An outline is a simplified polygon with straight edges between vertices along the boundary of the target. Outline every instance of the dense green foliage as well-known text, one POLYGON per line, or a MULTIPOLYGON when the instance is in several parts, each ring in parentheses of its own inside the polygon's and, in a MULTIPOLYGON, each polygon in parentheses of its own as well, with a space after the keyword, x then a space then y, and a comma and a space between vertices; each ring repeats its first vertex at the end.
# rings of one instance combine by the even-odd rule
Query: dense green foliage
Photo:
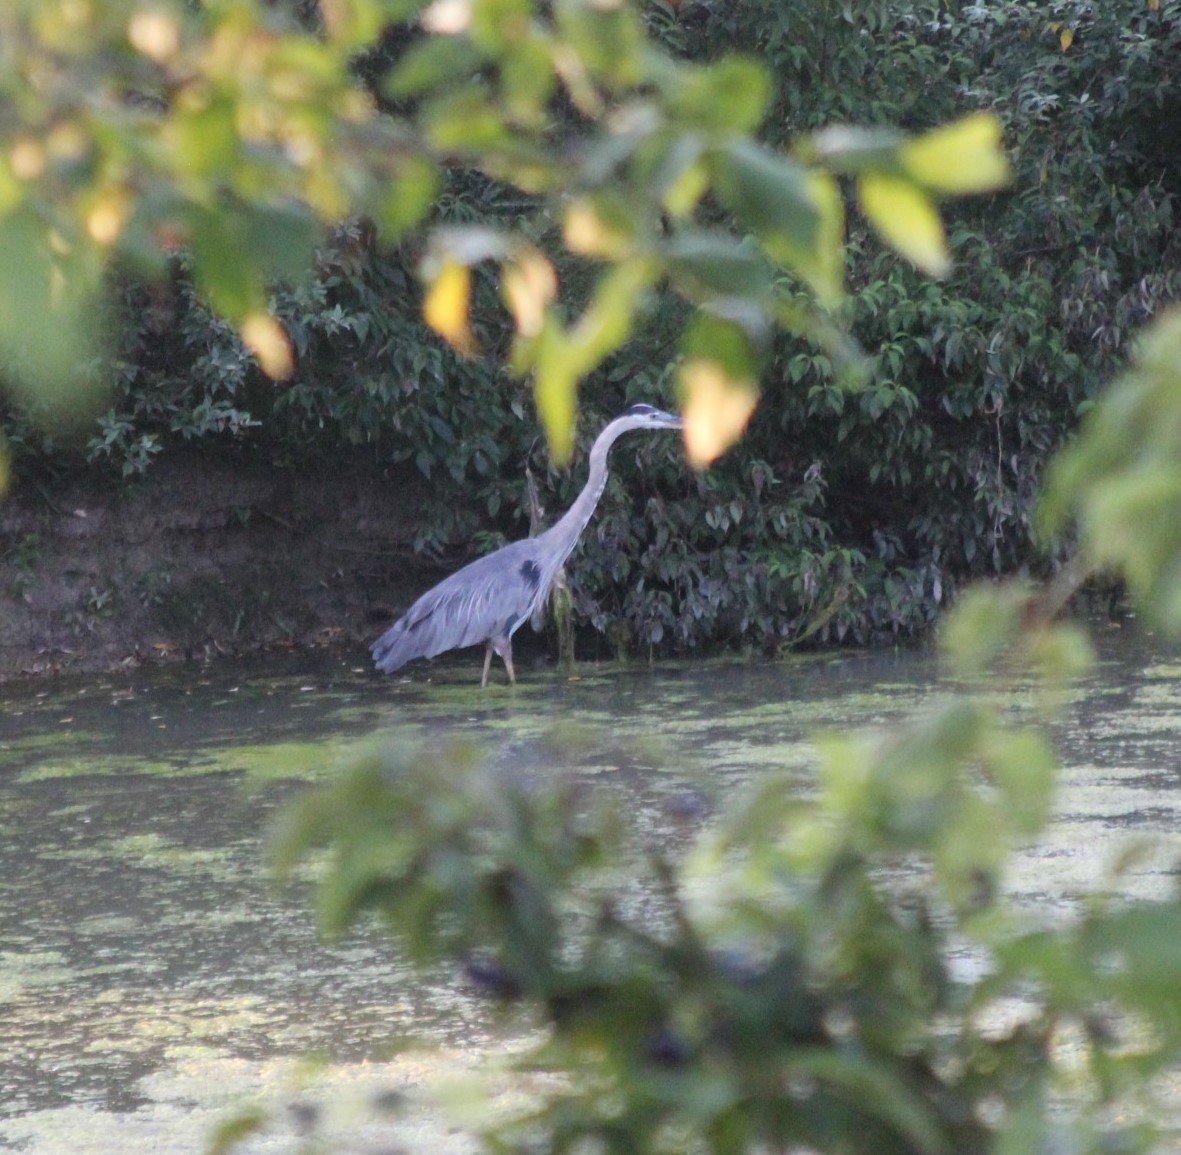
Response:
MULTIPOLYGON (((880 247, 854 215, 848 257, 852 294, 842 318, 870 357, 870 380, 859 392, 845 390, 828 351, 790 334, 767 339, 762 401, 745 441, 708 474, 693 478, 667 447, 617 448, 618 476, 573 568, 578 619, 640 646, 775 645, 803 638, 867 640, 921 631, 965 578, 1043 564, 1031 538, 1031 508, 1044 458, 1069 432, 1117 361, 1130 332, 1181 288, 1174 214, 1181 168, 1169 134, 1178 120, 1181 4, 1006 3, 987 7, 933 2, 785 5, 745 2, 648 7, 648 31, 673 52, 706 61, 735 46, 763 58, 776 85, 763 132, 776 145, 830 122, 927 128, 974 109, 994 109, 1005 123, 1018 177, 1015 192, 948 209, 956 271, 935 285, 880 247)), ((299 362, 293 379, 274 385, 262 377, 236 333, 200 302, 179 262, 169 288, 126 287, 116 395, 86 451, 133 474, 174 441, 233 442, 281 461, 349 451, 432 479, 417 544, 453 566, 471 551, 526 532, 524 467, 544 478, 546 512, 556 514, 575 492, 580 473, 548 473, 528 392, 505 372, 513 325, 490 276, 477 267, 472 314, 483 359, 463 361, 421 322, 416 246, 389 247, 365 225, 354 223, 323 241, 313 277, 275 290, 272 304, 294 341, 299 362)), ((629 400, 675 403, 670 365, 686 312, 683 300, 649 292, 635 334, 582 386, 584 439, 629 400)), ((481 222, 512 228, 555 255, 558 228, 539 202, 457 164, 431 213, 433 223, 481 222)), ((374 84, 418 41, 393 32, 360 65, 374 84)), ((571 309, 593 288, 587 264, 565 256, 558 267, 571 309)))
POLYGON ((1030 538, 1031 511, 1041 465, 1115 366, 1123 344, 1138 324, 1181 291, 1181 254, 1174 225, 1179 151, 1156 133, 1180 95, 1176 63, 1181 45, 1181 6, 1128 4, 822 5, 783 10, 776 22, 762 3, 709 8, 699 45, 719 27, 769 55, 780 84, 777 122, 788 133, 836 119, 926 127, 962 110, 965 102, 995 109, 1007 125, 1017 176, 1015 191, 983 204, 947 207, 958 270, 939 286, 923 282, 896 257, 853 243, 851 329, 875 359, 872 383, 859 395, 835 391, 823 365, 791 340, 782 340, 765 378, 768 404, 779 420, 756 425, 743 450, 784 465, 775 472, 785 488, 802 489, 809 471, 822 473, 825 491, 811 512, 824 527, 835 564, 821 571, 821 590, 848 579, 838 545, 857 552, 854 595, 833 622, 859 635, 920 625, 932 612, 940 593, 968 576, 1011 571, 1037 562, 1030 538), (1062 30, 1071 28, 1074 40, 1063 50, 1062 30))

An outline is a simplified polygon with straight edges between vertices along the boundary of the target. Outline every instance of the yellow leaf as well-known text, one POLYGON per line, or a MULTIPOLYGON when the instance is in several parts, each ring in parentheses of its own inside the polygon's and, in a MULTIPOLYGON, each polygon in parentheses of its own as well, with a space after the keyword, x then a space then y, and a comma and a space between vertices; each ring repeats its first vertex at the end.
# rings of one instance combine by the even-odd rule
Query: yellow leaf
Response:
POLYGON ((611 260, 618 260, 628 256, 633 247, 630 237, 622 230, 605 220, 597 205, 588 198, 578 198, 567 207, 563 223, 563 238, 568 249, 575 254, 611 260))
POLYGON ((885 240, 922 270, 934 276, 943 276, 950 270, 950 260, 946 247, 942 222, 931 200, 917 187, 908 181, 878 174, 867 174, 859 180, 858 192, 862 210, 885 240))
POLYGON ((703 163, 695 163, 685 167, 662 195, 662 202, 666 210, 675 217, 682 218, 689 217, 709 188, 709 172, 703 163))
POLYGON ((819 213, 819 226, 815 254, 806 271, 807 277, 822 303, 829 308, 837 307, 843 297, 845 260, 843 245, 845 227, 844 204, 837 182, 827 174, 817 171, 809 173, 807 180, 808 188, 819 213))
POLYGON ((264 373, 273 380, 286 380, 295 370, 294 354, 290 340, 282 325, 273 317, 263 312, 252 312, 241 322, 240 333, 243 341, 256 357, 264 373))
POLYGON ((135 49, 160 64, 166 64, 176 56, 181 46, 181 30, 179 21, 174 14, 161 9, 148 9, 137 12, 130 20, 127 31, 128 40, 135 49))
POLYGON ((424 318, 429 325, 463 355, 470 356, 475 352, 475 341, 469 325, 470 270, 467 266, 449 259, 444 261, 426 296, 423 309, 424 318))
POLYGON ((1073 31, 1069 28, 1064 28, 1060 31, 1059 38, 1062 51, 1067 51, 1071 46, 1073 42, 1073 31))
POLYGON ((452 35, 457 35, 467 30, 472 21, 472 5, 470 0, 436 0, 422 13, 421 20, 422 25, 429 33, 452 35))
POLYGON ((557 276, 551 263, 537 249, 525 249, 505 270, 503 278, 503 290, 516 322, 517 330, 523 338, 537 337, 541 330, 546 306, 553 300, 557 292, 557 276))
POLYGON ((721 364, 708 359, 695 359, 684 362, 680 368, 680 385, 683 398, 682 411, 685 420, 684 437, 689 462, 695 468, 703 468, 719 456, 739 438, 757 404, 759 392, 751 379, 731 377, 721 364))
POLYGON ((357 46, 371 42, 380 34, 384 24, 383 14, 380 5, 369 0, 320 0, 319 10, 329 37, 338 44, 357 46))
POLYGON ((573 367, 574 358, 569 337, 559 319, 551 313, 546 315, 535 353, 536 373, 534 383, 535 402, 544 427, 554 463, 564 467, 573 455, 578 376, 573 367))
POLYGON ((899 151, 899 159, 906 172, 915 182, 936 191, 957 194, 988 191, 1007 184, 1011 175, 1008 162, 1001 148, 1002 130, 999 121, 992 114, 978 113, 927 133, 903 145, 899 151))
POLYGON ((10 172, 20 181, 34 181, 44 173, 47 163, 46 151, 40 142, 30 137, 22 137, 13 142, 8 158, 10 172))
POLYGON ((1155 11, 1159 10, 1160 4, 1160 0, 1148 0, 1148 7, 1151 11, 1155 11))
POLYGON ((110 188, 102 192, 90 208, 86 220, 87 230, 92 238, 102 247, 107 248, 114 244, 119 237, 130 214, 131 208, 130 199, 126 191, 120 188, 110 188))

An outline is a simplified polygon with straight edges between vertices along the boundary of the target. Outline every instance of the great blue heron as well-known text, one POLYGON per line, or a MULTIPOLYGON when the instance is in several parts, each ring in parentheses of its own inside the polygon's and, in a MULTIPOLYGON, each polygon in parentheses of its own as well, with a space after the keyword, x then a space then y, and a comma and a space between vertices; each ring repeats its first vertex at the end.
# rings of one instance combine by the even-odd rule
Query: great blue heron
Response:
POLYGON ((511 641, 514 631, 544 605, 556 576, 593 512, 608 479, 608 452, 619 436, 633 429, 681 429, 683 419, 645 404, 636 404, 608 424, 598 436, 590 452, 588 481, 570 508, 554 526, 535 537, 515 541, 463 567, 423 594, 390 629, 370 647, 377 669, 393 672, 410 660, 484 642, 486 649, 481 686, 486 686, 493 653, 501 655, 511 682, 515 683, 511 641))

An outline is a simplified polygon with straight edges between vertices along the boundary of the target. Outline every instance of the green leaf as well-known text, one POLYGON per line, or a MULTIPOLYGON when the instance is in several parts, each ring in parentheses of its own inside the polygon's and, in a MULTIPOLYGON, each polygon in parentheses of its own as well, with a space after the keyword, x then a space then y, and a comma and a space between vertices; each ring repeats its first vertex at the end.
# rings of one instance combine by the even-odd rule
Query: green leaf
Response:
POLYGON ((1169 628, 1181 627, 1172 593, 1181 561, 1181 469, 1167 461, 1147 457, 1142 461, 1110 475, 1088 493, 1084 516, 1085 541, 1092 557, 1101 564, 1122 570, 1138 599, 1169 628))
MULTIPOLYGON (((373 42, 381 32, 386 23, 395 19, 389 9, 389 4, 375 0, 331 0, 333 2, 321 5, 319 9, 329 36, 332 40, 353 51, 359 50, 373 42)), ((398 7, 410 8, 409 3, 398 7)))
POLYGON ((898 175, 900 166, 897 157, 898 148, 905 140, 903 134, 893 129, 838 125, 821 130, 796 143, 796 153, 809 162, 818 162, 831 172, 846 175, 859 175, 865 172, 875 172, 898 175))
POLYGON ((688 133, 677 138, 666 151, 656 170, 651 183, 654 192, 666 210, 675 217, 684 218, 689 217, 709 188, 709 172, 704 160, 704 143, 696 134, 688 133))
POLYGON ((231 1155, 243 1141, 263 1132, 271 1121, 269 1116, 261 1107, 252 1106, 237 1112, 229 1118, 218 1121, 211 1134, 205 1149, 209 1155, 231 1155))
POLYGON ((817 243, 821 228, 821 212, 810 184, 808 171, 792 159, 773 152, 749 140, 738 140, 713 151, 711 155, 715 190, 722 201, 744 226, 761 237, 785 237, 802 250, 812 250, 817 243))
POLYGON ((500 63, 501 84, 506 106, 511 117, 516 121, 537 127, 543 126, 547 106, 557 84, 550 47, 542 41, 534 38, 515 45, 500 63))
POLYGON ((650 286, 655 270, 651 262, 643 260, 630 260, 619 264, 600 278, 591 301, 570 331, 575 372, 582 376, 598 366, 605 357, 620 347, 630 334, 637 316, 640 295, 650 286))
POLYGON ((190 216, 190 244, 194 276, 201 290, 215 310, 231 320, 240 321, 250 313, 265 310, 266 296, 262 271, 253 259, 252 242, 245 219, 237 213, 195 209, 190 216))
POLYGON ((442 185, 442 177, 437 167, 429 161, 421 158, 411 158, 398 166, 393 182, 382 198, 378 207, 378 219, 387 243, 394 243, 408 230, 418 224, 430 209, 442 185))
POLYGON ((434 89, 460 84, 478 70, 484 58, 467 37, 451 36, 430 36, 409 48, 382 83, 382 90, 386 96, 395 99, 405 99, 423 95, 434 89))
POLYGON ((844 246, 845 214, 843 198, 835 180, 819 171, 808 175, 808 187, 819 214, 819 226, 815 244, 810 248, 800 248, 791 234, 769 237, 766 243, 769 252, 786 266, 792 269, 810 285, 821 305, 833 310, 840 304, 844 293, 844 246))
POLYGON ((322 227, 307 207, 295 202, 276 205, 258 203, 244 206, 241 229, 249 239, 249 254, 266 278, 297 280, 306 275, 313 259, 316 244, 322 234, 322 227))
POLYGON ((1030 586, 1019 582, 991 585, 975 585, 964 592, 953 609, 942 621, 940 631, 941 648, 960 676, 977 677, 984 673, 997 658, 1007 653, 1021 627, 1021 617, 1031 595, 1030 586))
POLYGON ((473 82, 462 91, 450 93, 432 102, 423 115, 424 129, 433 147, 444 153, 451 152, 465 156, 471 156, 485 149, 493 149, 511 146, 513 138, 494 102, 478 83, 473 82))
POLYGON ((51 428, 74 428, 94 418, 108 402, 104 382, 87 369, 100 350, 100 333, 96 322, 102 269, 97 254, 82 241, 52 245, 43 221, 30 210, 21 209, 0 219, 0 352, 4 357, 7 377, 33 419, 51 428))
POLYGON ((826 307, 837 305, 843 292, 843 260, 844 208, 835 180, 820 171, 809 171, 790 158, 774 154, 748 141, 739 141, 713 153, 714 186, 720 198, 745 227, 756 235, 771 257, 806 281, 826 307))
POLYGON ((239 153, 239 139, 235 118, 236 108, 231 100, 223 98, 192 109, 183 106, 169 121, 163 131, 164 138, 172 148, 176 170, 182 174, 215 177, 231 172, 239 153))
POLYGON ((508 60, 528 42, 525 38, 534 15, 531 0, 471 0, 471 17, 469 33, 473 42, 488 54, 508 60))
POLYGON ((643 27, 635 11, 629 6, 621 4, 589 4, 582 0, 556 0, 554 11, 562 38, 590 75, 612 88, 623 89, 639 83, 643 79, 646 44, 643 27))
POLYGON ((681 340, 681 349, 685 359, 711 361, 719 364, 730 377, 739 380, 757 380, 760 360, 749 329, 733 320, 709 311, 700 310, 694 315, 681 340))
POLYGON ((1029 1155, 1033 1152, 1055 1150, 1048 1140, 1049 1123, 1043 1089, 1043 1079, 1035 1078, 1028 1090, 1021 1094, 1013 1108, 1007 1112, 998 1130, 994 1155, 1029 1155))
POLYGON ((1024 838, 1031 838, 1039 834, 1051 817, 1051 807, 1058 764, 1052 743, 1043 732, 1031 728, 1013 729, 997 726, 987 735, 982 753, 985 767, 1005 798, 1000 811, 1013 833, 1024 838))
POLYGON ((1037 630, 1030 646, 1030 659, 1033 667, 1047 686, 1053 688, 1065 688, 1091 671, 1094 664, 1095 656, 1088 631, 1080 625, 1069 622, 1056 622, 1053 626, 1037 630))
POLYGON ((771 87, 766 68, 757 60, 737 55, 729 55, 710 65, 693 68, 685 67, 678 70, 669 86, 669 100, 674 112, 696 131, 704 132, 726 130, 741 133, 752 133, 763 120, 771 95, 771 87))
POLYGON ((920 1095, 914 1091, 885 1064, 851 1054, 844 1055, 830 1049, 800 1048, 792 1053, 788 1066, 791 1074, 815 1079, 827 1086, 837 1089, 844 1099, 858 1110, 877 1116, 892 1127, 905 1140, 910 1150, 935 1155, 948 1150, 942 1133, 920 1095))
POLYGON ((1181 982, 1181 955, 1175 947, 1181 939, 1181 906, 1176 901, 1156 904, 1143 903, 1134 908, 1092 916, 1084 926, 1082 938, 1089 955, 1113 978, 1125 992, 1146 1008, 1158 1013, 1164 1011, 1167 1018, 1173 1020, 1175 1034, 1181 1025, 1177 1018, 1176 992, 1181 982), (1163 996, 1166 1006, 1159 1006, 1163 996))
POLYGON ((567 330, 551 308, 547 311, 538 337, 516 343, 513 358, 514 372, 522 372, 532 365, 536 373, 534 391, 554 460, 561 466, 569 461, 573 452, 577 386, 580 379, 598 366, 604 358, 621 346, 633 329, 640 295, 647 290, 657 270, 653 262, 630 259, 601 276, 591 300, 577 321, 567 330))
POLYGON ((674 236, 663 248, 663 254, 675 284, 694 298, 706 294, 741 295, 759 296, 770 293, 773 283, 773 271, 762 255, 750 245, 736 240, 728 234, 699 231, 685 231, 674 236))

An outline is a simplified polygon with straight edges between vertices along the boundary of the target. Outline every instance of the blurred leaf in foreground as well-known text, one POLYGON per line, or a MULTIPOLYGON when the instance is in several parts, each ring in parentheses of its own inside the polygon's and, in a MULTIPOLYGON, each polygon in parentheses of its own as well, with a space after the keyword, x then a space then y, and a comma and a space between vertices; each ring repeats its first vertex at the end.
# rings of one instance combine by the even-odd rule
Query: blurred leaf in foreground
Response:
POLYGON ((871 172, 860 179, 858 187, 859 201, 865 215, 885 240, 923 271, 937 277, 946 275, 951 266, 942 223, 937 210, 928 195, 911 181, 871 172))
POLYGON ((1010 166, 1002 150, 1002 129, 999 121, 993 114, 975 114, 910 140, 898 149, 903 168, 914 181, 934 191, 951 194, 990 192, 1005 186, 1011 178, 1010 166))
POLYGON ((1085 565, 1121 574, 1150 618, 1174 632, 1181 631, 1181 432, 1181 406, 1177 405, 1178 368, 1181 364, 1181 309, 1165 313, 1143 336, 1134 364, 1110 389, 1085 418, 1079 438, 1052 462, 1039 512, 1040 530, 1048 537, 1064 534, 1074 522, 1085 565))
POLYGON ((41 222, 29 211, 17 211, 0 220, 0 371, 32 417, 58 427, 78 427, 95 416, 105 403, 105 392, 95 384, 92 364, 100 349, 98 322, 100 266, 84 240, 71 243, 53 234, 47 239, 41 222))
POLYGON ((423 308, 424 317, 428 324, 458 351, 467 356, 473 355, 476 348, 469 318, 471 283, 471 271, 467 266, 448 259, 434 275, 426 296, 423 308))
POLYGON ((728 374, 725 367, 716 361, 695 359, 683 363, 680 372, 681 391, 683 395, 682 409, 685 421, 684 438, 689 462, 696 469, 704 468, 738 440, 758 402, 758 389, 751 378, 734 378, 728 374))

